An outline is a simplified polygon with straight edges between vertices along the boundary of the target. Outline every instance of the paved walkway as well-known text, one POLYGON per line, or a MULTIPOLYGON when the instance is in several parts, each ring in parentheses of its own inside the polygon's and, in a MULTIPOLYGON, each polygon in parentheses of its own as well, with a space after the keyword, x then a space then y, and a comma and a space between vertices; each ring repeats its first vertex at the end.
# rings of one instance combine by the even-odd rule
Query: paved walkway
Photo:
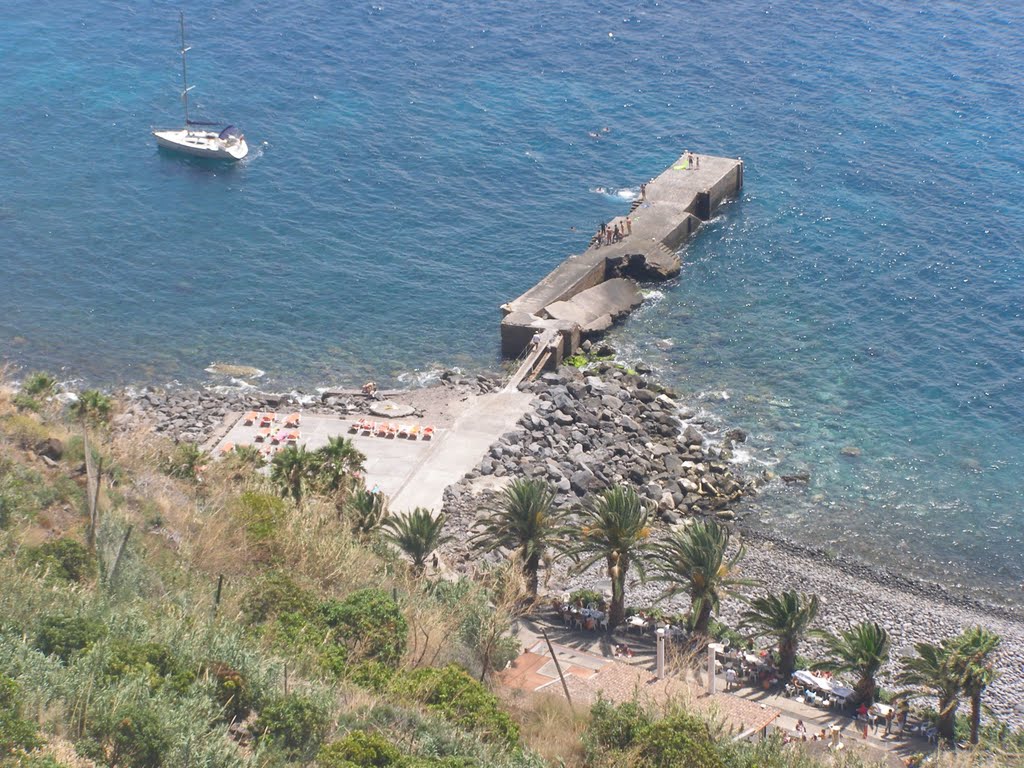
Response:
POLYGON ((518 421, 527 411, 534 396, 529 393, 502 391, 476 396, 451 427, 435 437, 429 449, 411 468, 402 484, 391 498, 389 508, 396 512, 407 512, 419 506, 439 512, 442 505, 444 490, 478 465, 492 444, 503 434, 514 429, 518 421))
MULTIPOLYGON (((798 699, 787 698, 776 692, 767 692, 748 686, 742 686, 729 694, 782 711, 774 726, 792 735, 796 734, 796 722, 803 720, 809 737, 836 724, 841 730, 841 740, 847 748, 867 752, 870 760, 883 761, 895 768, 903 766, 905 758, 917 753, 927 753, 936 748, 920 735, 895 733, 885 736, 883 721, 875 732, 869 727, 867 740, 862 737, 858 722, 838 711, 821 709, 807 704, 798 699)), ((576 630, 564 627, 547 608, 541 607, 538 615, 519 622, 518 636, 524 647, 532 647, 541 636, 541 629, 545 630, 554 644, 612 659, 615 644, 626 642, 635 656, 629 659, 615 659, 653 671, 655 666, 655 640, 652 634, 639 635, 627 632, 621 627, 611 634, 576 630)), ((716 691, 726 692, 727 682, 721 673, 717 676, 716 691)), ((824 750, 826 746, 810 742, 810 748, 824 750)), ((700 682, 706 682, 706 674, 701 674, 700 682)))

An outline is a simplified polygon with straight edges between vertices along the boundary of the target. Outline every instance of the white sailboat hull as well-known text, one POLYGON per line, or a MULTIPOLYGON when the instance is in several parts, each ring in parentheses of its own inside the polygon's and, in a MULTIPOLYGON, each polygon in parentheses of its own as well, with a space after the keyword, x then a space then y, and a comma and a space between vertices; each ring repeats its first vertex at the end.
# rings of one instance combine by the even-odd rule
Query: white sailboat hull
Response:
POLYGON ((244 137, 230 136, 222 139, 217 133, 209 131, 195 131, 183 129, 177 130, 152 131, 159 146, 170 150, 205 158, 235 161, 243 159, 248 154, 248 147, 244 137))

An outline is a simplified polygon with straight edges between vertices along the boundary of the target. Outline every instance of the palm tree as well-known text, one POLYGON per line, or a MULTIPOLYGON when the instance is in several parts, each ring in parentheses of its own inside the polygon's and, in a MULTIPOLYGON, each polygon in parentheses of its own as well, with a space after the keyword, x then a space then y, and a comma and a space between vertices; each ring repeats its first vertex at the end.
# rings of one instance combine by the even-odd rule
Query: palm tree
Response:
POLYGON ((411 558, 414 573, 421 574, 425 568, 427 557, 442 544, 450 540, 451 536, 442 535, 442 530, 446 521, 445 515, 441 513, 435 518, 429 509, 418 507, 408 514, 390 517, 382 526, 386 537, 400 548, 411 558))
POLYGON ((600 494, 584 508, 579 540, 562 545, 563 552, 577 563, 574 569, 578 574, 604 558, 612 586, 612 598, 608 614, 608 626, 611 630, 625 619, 625 583, 629 568, 635 562, 640 579, 646 578, 643 563, 639 556, 647 551, 650 532, 648 510, 634 490, 621 486, 614 486, 600 494))
POLYGON ((481 517, 476 524, 484 528, 471 539, 471 543, 487 552, 501 548, 514 549, 518 553, 531 599, 537 596, 539 566, 545 553, 561 535, 560 515, 554 508, 555 492, 548 483, 538 479, 516 479, 504 491, 501 506, 491 509, 488 517, 481 517))
POLYGON ((82 391, 69 407, 71 414, 82 422, 89 422, 95 424, 105 423, 110 417, 113 407, 113 403, 111 399, 98 390, 94 389, 82 391))
POLYGON ((902 685, 909 686, 908 690, 899 692, 901 699, 909 695, 934 696, 938 699, 938 718, 937 729, 940 737, 947 744, 952 744, 954 740, 955 718, 963 683, 962 666, 957 656, 955 642, 946 639, 939 644, 919 643, 913 645, 918 655, 904 660, 904 668, 897 678, 902 685))
POLYGON ((270 478, 278 487, 282 496, 290 496, 300 505, 307 485, 312 476, 314 464, 314 458, 312 454, 307 452, 305 446, 298 446, 290 445, 276 454, 272 459, 270 478))
POLYGON ((979 626, 975 626, 964 631, 961 636, 955 639, 957 659, 962 675, 963 691, 969 697, 971 706, 970 723, 970 740, 972 744, 978 744, 982 704, 981 699, 986 687, 998 677, 991 657, 1000 646, 1002 637, 979 626))
POLYGON ((324 491, 335 493, 347 486, 354 474, 363 470, 366 459, 365 455, 357 449, 351 440, 342 436, 328 437, 328 443, 315 452, 317 483, 324 491))
POLYGON ((343 509, 349 527, 357 538, 364 541, 368 540, 377 531, 388 516, 387 503, 387 497, 382 493, 368 490, 364 487, 358 487, 345 502, 343 509))
POLYGON ((888 661, 890 646, 890 639, 886 630, 876 623, 865 621, 836 636, 822 630, 811 633, 821 639, 836 659, 816 664, 815 668, 858 675, 858 679, 854 687, 853 704, 865 703, 869 704, 873 703, 877 686, 875 678, 881 667, 888 661))
POLYGON ((677 530, 664 542, 655 548, 654 560, 656 572, 655 580, 670 584, 658 599, 665 599, 685 592, 690 596, 692 631, 696 637, 706 637, 712 613, 717 611, 722 597, 730 595, 734 587, 752 583, 735 577, 737 563, 743 557, 745 549, 741 546, 728 561, 726 555, 730 538, 729 529, 712 520, 699 520, 682 530, 677 530))
POLYGON ((795 668, 798 645, 802 637, 816 617, 819 609, 819 598, 815 595, 804 595, 793 590, 785 591, 778 595, 771 594, 752 600, 749 608, 741 614, 741 625, 759 629, 759 634, 771 636, 778 640, 779 667, 782 679, 788 681, 795 668))

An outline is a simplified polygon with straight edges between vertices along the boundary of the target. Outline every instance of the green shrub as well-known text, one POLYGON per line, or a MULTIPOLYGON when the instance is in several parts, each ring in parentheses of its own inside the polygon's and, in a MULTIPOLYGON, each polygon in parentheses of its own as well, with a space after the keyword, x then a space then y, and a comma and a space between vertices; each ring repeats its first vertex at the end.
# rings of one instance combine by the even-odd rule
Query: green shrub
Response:
POLYGON ((164 473, 172 477, 189 480, 197 480, 199 469, 204 463, 207 456, 196 444, 184 442, 177 445, 171 455, 163 460, 161 468, 164 473))
POLYGON ((576 606, 581 600, 584 607, 588 606, 592 603, 598 606, 606 601, 602 594, 592 589, 580 589, 570 594, 569 599, 569 604, 576 606))
POLYGON ((402 755, 396 747, 380 734, 357 730, 349 733, 342 739, 322 748, 317 757, 317 767, 322 768, 341 768, 355 765, 364 768, 385 768, 403 765, 402 755))
POLYGON ((503 742, 509 745, 515 745, 520 737, 518 728, 508 715, 500 709, 497 698, 462 669, 454 665, 449 665, 443 668, 423 668, 407 673, 396 680, 395 687, 401 692, 411 695, 448 720, 464 729, 473 731, 486 740, 503 742))
POLYGON ((624 750, 632 747, 640 734, 650 726, 650 717, 637 703, 629 702, 617 706, 607 701, 601 699, 591 707, 591 721, 584 737, 584 742, 589 754, 598 755, 609 749, 624 750))
POLYGON ((228 722, 237 722, 245 719, 253 707, 254 701, 252 687, 241 672, 226 664, 217 662, 209 666, 208 672, 215 685, 215 697, 221 708, 223 719, 228 722))
POLYGON ((19 411, 29 411, 37 414, 42 408, 42 404, 33 397, 23 392, 19 392, 12 398, 12 402, 19 411))
POLYGON ((108 422, 113 410, 113 404, 112 399, 95 389, 90 389, 80 393, 77 399, 68 407, 71 414, 76 420, 100 424, 108 422))
POLYGON ((690 768, 725 768, 725 763, 719 754, 713 738, 706 723, 697 717, 684 713, 678 713, 659 720, 643 730, 638 739, 640 763, 647 768, 673 768, 684 765, 690 768))
POLYGON ((76 750, 90 759, 119 768, 158 768, 164 764, 165 757, 172 744, 171 732, 159 716, 156 706, 148 703, 132 703, 119 706, 110 711, 102 711, 93 719, 87 721, 85 727, 85 738, 76 744, 76 750))
POLYGON ((2 757, 18 750, 30 751, 40 746, 41 742, 37 736, 37 727, 35 723, 22 718, 19 691, 16 681, 0 674, 0 764, 4 763, 2 757))
POLYGON ((84 545, 73 539, 65 537, 36 546, 24 549, 19 555, 23 568, 43 573, 54 579, 69 582, 83 582, 95 577, 96 565, 95 559, 84 545))
POLYGON ((3 419, 3 429, 22 449, 30 449, 49 438, 50 430, 36 418, 25 413, 18 413, 7 416, 3 419))
POLYGON ((242 611, 245 621, 250 624, 260 624, 287 614, 297 614, 304 617, 312 614, 315 604, 310 593, 298 585, 287 575, 275 570, 262 579, 242 600, 242 611))
POLYGON ((117 640, 111 644, 104 672, 105 677, 112 682, 127 678, 143 678, 151 690, 156 690, 168 685, 171 691, 182 693, 195 681, 195 673, 165 644, 152 642, 145 643, 128 640, 117 640))
POLYGON ((712 618, 709 623, 708 631, 710 636, 715 640, 720 642, 724 641, 728 641, 731 646, 735 648, 740 648, 744 647, 746 643, 746 639, 742 634, 716 619, 712 618))
POLYGON ((277 535, 286 519, 287 506, 284 500, 276 495, 247 491, 239 497, 235 510, 235 515, 243 526, 247 536, 254 543, 262 544, 274 539, 277 535))
POLYGON ((79 616, 63 615, 51 615, 42 618, 36 640, 36 648, 46 655, 54 655, 66 662, 74 655, 87 649, 106 634, 106 627, 97 620, 79 616))
POLYGON ((328 663, 328 668, 348 681, 365 689, 381 692, 386 691, 394 676, 395 670, 391 667, 377 661, 367 660, 341 666, 335 668, 328 663))
POLYGON ((270 702, 260 714, 252 729, 257 741, 268 743, 280 750, 291 759, 309 760, 318 750, 327 728, 328 720, 326 712, 310 699, 295 694, 291 694, 270 702))
POLYGON ((408 625, 398 605, 390 595, 380 589, 370 588, 351 593, 344 601, 330 600, 323 603, 317 608, 317 614, 329 630, 335 643, 345 649, 344 658, 351 660, 373 660, 389 666, 397 666, 406 648, 408 625))
POLYGON ((57 381, 55 377, 45 372, 36 371, 28 375, 22 385, 21 391, 32 397, 46 397, 52 395, 56 387, 57 381))

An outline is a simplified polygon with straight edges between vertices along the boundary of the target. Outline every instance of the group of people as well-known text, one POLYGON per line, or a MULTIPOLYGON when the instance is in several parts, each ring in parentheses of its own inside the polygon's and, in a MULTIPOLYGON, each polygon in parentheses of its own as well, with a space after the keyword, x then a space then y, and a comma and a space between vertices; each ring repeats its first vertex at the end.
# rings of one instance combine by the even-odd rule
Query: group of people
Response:
POLYGON ((596 246, 608 245, 619 242, 626 237, 632 234, 632 223, 631 219, 628 215, 621 224, 616 224, 610 227, 607 223, 602 222, 594 239, 596 246))

